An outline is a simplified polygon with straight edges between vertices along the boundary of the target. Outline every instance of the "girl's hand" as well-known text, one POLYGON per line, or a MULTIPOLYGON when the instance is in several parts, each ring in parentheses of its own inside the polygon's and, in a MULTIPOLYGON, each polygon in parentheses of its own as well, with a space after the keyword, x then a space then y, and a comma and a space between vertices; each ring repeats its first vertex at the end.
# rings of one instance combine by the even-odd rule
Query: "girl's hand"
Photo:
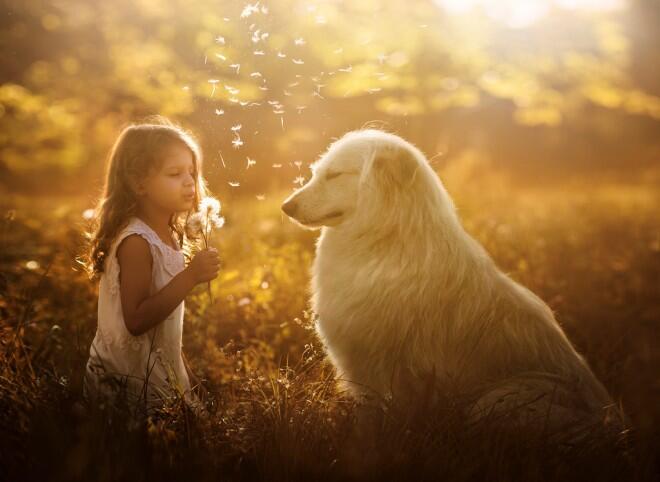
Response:
POLYGON ((219 256, 216 248, 202 249, 195 255, 186 269, 190 270, 190 272, 195 284, 211 281, 217 277, 219 270, 219 256))

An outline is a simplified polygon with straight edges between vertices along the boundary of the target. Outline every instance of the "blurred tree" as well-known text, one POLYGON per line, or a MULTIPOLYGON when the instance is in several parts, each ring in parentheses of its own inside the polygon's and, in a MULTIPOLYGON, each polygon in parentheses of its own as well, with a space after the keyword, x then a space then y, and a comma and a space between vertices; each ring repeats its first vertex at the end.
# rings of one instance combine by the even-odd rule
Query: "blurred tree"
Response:
POLYGON ((248 192, 263 190, 267 182, 273 182, 272 165, 283 164, 284 183, 300 171, 294 160, 310 161, 332 137, 377 117, 433 154, 450 142, 452 150, 470 146, 486 150, 497 161, 528 163, 531 148, 537 160, 561 164, 581 159, 589 165, 605 157, 624 154, 633 142, 641 147, 637 157, 647 159, 656 153, 660 100, 650 87, 658 71, 639 67, 654 58, 651 46, 640 45, 658 35, 658 24, 643 23, 646 34, 639 34, 634 19, 659 12, 653 2, 635 1, 631 11, 606 13, 553 10, 534 24, 520 28, 494 20, 479 9, 458 16, 441 7, 442 2, 389 0, 315 3, 292 0, 246 3, 212 0, 194 2, 145 0, 112 2, 12 0, 3 2, 0 28, 3 67, 0 76, 0 165, 4 179, 34 179, 33 174, 46 170, 99 176, 104 156, 122 124, 157 112, 194 127, 201 134, 212 177, 242 183, 248 192))

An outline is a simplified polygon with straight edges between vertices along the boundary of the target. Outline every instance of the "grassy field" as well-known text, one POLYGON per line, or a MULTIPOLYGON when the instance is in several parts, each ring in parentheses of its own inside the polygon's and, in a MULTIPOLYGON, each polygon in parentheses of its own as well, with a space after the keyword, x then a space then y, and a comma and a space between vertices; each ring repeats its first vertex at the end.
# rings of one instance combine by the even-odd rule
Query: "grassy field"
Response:
MULTIPOLYGON (((314 332, 314 318, 308 307, 309 273, 317 233, 300 230, 283 218, 278 209, 284 193, 268 193, 265 200, 235 198, 224 203, 227 224, 216 237, 224 267, 213 286, 213 306, 203 286, 196 289, 187 300, 183 348, 199 380, 210 416, 200 421, 179 406, 170 406, 141 426, 128 425, 122 410, 88 406, 81 397, 82 374, 96 326, 97 290, 73 262, 82 244, 82 212, 90 206, 87 198, 45 198, 13 194, 0 197, 0 478, 4 480, 253 480, 332 480, 345 477, 351 464, 344 451, 354 419, 352 402, 335 391, 333 375, 314 332)), ((660 222, 660 194, 652 178, 624 184, 593 179, 526 189, 499 176, 468 169, 447 170, 443 176, 468 231, 484 245, 502 269, 540 295, 551 306, 568 335, 628 415, 632 425, 619 447, 597 444, 560 450, 536 434, 505 434, 486 427, 467 427, 456 401, 444 400, 440 408, 420 419, 410 419, 394 408, 386 413, 376 442, 381 460, 365 478, 439 480, 656 480, 660 447, 660 222)))

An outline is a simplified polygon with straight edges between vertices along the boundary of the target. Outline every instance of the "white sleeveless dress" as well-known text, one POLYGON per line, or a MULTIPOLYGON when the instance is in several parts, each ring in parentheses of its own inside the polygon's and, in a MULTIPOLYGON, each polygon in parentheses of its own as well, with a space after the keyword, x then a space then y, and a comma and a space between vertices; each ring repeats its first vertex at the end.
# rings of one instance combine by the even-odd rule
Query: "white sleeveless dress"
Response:
POLYGON ((119 393, 124 393, 129 402, 140 402, 149 410, 155 406, 161 405, 165 399, 181 395, 189 402, 195 403, 196 397, 191 396, 189 380, 182 357, 182 334, 184 311, 183 300, 166 319, 144 334, 135 337, 128 331, 124 322, 120 297, 119 264, 116 255, 117 247, 124 238, 132 234, 137 234, 143 237, 149 244, 153 262, 150 295, 155 294, 177 274, 184 269, 184 254, 161 241, 157 233, 138 217, 132 217, 112 243, 100 278, 98 306, 98 324, 96 334, 91 346, 84 381, 84 393, 89 397, 114 400, 119 393))

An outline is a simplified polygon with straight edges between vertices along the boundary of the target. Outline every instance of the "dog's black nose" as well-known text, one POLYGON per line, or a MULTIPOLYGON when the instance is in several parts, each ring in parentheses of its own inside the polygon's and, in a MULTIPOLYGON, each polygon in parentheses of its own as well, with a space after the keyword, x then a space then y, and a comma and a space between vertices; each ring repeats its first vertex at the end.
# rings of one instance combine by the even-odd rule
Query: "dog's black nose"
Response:
POLYGON ((297 208, 297 204, 292 200, 288 200, 290 201, 285 202, 281 207, 284 212, 289 216, 293 217, 294 214, 297 208))

